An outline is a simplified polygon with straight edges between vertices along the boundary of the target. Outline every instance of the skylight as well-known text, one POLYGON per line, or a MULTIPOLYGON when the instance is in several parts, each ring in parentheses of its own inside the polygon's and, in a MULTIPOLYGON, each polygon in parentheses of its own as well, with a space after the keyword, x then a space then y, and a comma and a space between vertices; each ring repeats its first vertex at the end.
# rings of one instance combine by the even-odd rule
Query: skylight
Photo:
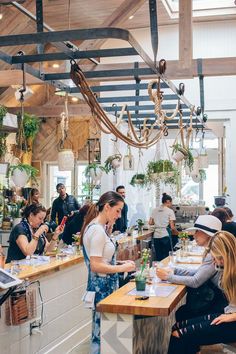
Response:
MULTIPOLYGON (((193 17, 202 16, 215 16, 226 15, 235 14, 236 16, 236 8, 235 1, 233 0, 193 0, 193 17)), ((177 16, 178 10, 179 0, 162 0, 162 4, 163 3, 171 18, 176 18, 177 16)))

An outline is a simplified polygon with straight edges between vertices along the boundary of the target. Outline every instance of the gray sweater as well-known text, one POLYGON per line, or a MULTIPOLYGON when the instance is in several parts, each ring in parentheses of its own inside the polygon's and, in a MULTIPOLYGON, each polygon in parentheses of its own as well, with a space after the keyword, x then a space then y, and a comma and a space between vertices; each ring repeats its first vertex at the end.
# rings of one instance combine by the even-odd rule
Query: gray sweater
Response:
POLYGON ((213 260, 210 254, 207 254, 207 255, 203 261, 202 265, 196 270, 188 270, 179 268, 175 268, 174 270, 174 274, 170 274, 167 279, 169 281, 172 283, 181 284, 185 285, 192 288, 198 288, 208 280, 210 279, 215 286, 219 287, 219 282, 220 272, 216 271, 214 265, 213 260))

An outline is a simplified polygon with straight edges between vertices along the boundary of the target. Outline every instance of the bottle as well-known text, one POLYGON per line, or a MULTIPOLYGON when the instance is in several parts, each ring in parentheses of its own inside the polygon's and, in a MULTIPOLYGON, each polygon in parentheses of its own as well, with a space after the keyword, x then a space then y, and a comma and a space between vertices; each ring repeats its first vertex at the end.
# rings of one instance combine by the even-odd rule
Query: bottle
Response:
POLYGON ((5 261, 5 255, 1 244, 0 247, 0 268, 4 269, 5 261))

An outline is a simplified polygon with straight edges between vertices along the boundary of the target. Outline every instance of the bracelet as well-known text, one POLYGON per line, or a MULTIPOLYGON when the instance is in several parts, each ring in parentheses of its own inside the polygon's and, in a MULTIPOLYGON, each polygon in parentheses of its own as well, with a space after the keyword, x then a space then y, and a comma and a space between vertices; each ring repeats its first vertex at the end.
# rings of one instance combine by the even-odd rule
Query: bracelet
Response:
POLYGON ((32 235, 32 238, 37 241, 39 240, 39 237, 34 235, 32 235))

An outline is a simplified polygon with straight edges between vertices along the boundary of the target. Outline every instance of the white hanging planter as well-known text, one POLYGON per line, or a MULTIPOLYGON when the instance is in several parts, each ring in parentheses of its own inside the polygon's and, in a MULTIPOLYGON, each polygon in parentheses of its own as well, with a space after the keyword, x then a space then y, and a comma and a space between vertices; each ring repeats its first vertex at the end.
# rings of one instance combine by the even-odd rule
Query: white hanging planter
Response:
POLYGON ((125 155, 123 159, 123 170, 134 170, 134 156, 132 155, 125 155))
POLYGON ((208 159, 208 155, 206 154, 202 155, 199 155, 199 168, 208 168, 209 166, 208 159))
POLYGON ((25 170, 21 170, 17 168, 13 172, 11 178, 14 183, 16 187, 24 187, 27 183, 30 177, 26 172, 25 170))
POLYGON ((69 171, 74 169, 74 155, 72 150, 70 149, 64 149, 58 152, 58 167, 59 171, 69 171))
POLYGON ((199 162, 198 158, 194 158, 194 161, 192 171, 191 169, 190 174, 191 178, 193 176, 195 176, 199 174, 199 162))
POLYGON ((116 169, 120 167, 121 165, 121 160, 119 159, 115 159, 111 161, 111 164, 114 169, 116 169))
POLYGON ((177 151, 177 152, 173 154, 172 159, 177 163, 182 161, 185 157, 185 156, 181 151, 177 151))
POLYGON ((195 174, 197 175, 192 175, 192 178, 193 182, 198 183, 201 181, 201 177, 200 174, 195 174))
POLYGON ((151 173, 150 176, 151 181, 155 182, 160 178, 158 173, 151 173))
POLYGON ((101 178, 103 173, 102 169, 98 167, 94 168, 91 168, 89 171, 90 176, 92 180, 96 182, 96 181, 100 181, 101 178))

